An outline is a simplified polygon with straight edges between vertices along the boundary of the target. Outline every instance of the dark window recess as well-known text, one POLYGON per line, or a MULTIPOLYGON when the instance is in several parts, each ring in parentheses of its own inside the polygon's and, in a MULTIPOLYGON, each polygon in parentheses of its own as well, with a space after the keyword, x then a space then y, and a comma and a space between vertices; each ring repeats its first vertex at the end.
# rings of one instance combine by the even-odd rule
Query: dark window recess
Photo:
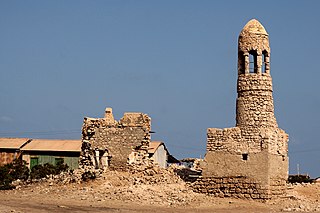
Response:
POLYGON ((250 51, 249 54, 249 73, 254 74, 252 73, 257 73, 257 55, 256 51, 250 51))
POLYGON ((63 164, 64 163, 64 159, 62 158, 55 158, 55 165, 63 164))
POLYGON ((244 160, 248 160, 248 154, 242 154, 242 159, 244 160))
POLYGON ((262 73, 266 73, 267 65, 266 57, 268 57, 268 55, 266 51, 263 51, 262 56, 262 61, 263 59, 262 64, 262 73))

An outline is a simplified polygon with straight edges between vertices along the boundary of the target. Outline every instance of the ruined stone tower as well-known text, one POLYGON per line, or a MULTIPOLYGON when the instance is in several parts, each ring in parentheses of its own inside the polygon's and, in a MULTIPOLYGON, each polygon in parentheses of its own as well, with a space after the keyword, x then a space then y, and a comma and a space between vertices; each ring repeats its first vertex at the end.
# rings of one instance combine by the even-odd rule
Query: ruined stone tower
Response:
POLYGON ((151 138, 151 119, 147 114, 134 112, 127 112, 119 121, 115 120, 112 112, 112 108, 106 108, 104 118, 93 118, 85 117, 82 128, 82 143, 79 166, 86 171, 97 169, 104 169, 108 168, 120 170, 126 168, 128 164, 128 159, 130 155, 134 155, 135 160, 131 160, 131 163, 140 163, 144 160, 147 162, 149 158, 148 149, 151 138))
POLYGON ((268 34, 263 26, 257 20, 253 19, 248 22, 242 30, 239 36, 238 43, 238 76, 237 89, 238 95, 236 103, 236 127, 232 128, 219 129, 215 128, 208 128, 207 133, 207 151, 204 162, 203 169, 203 177, 194 183, 195 190, 201 192, 214 194, 220 196, 246 197, 250 198, 267 199, 277 196, 284 195, 286 190, 286 182, 288 175, 288 159, 287 148, 288 136, 283 130, 278 127, 274 113, 274 107, 272 93, 272 79, 270 73, 270 51, 268 34))

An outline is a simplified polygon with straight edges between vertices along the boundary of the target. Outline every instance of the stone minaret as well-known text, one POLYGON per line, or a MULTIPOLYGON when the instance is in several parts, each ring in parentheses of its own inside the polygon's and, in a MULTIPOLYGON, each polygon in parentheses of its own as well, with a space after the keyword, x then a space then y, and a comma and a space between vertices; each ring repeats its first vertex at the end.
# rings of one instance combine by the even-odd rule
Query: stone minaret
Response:
POLYGON ((236 122, 236 126, 244 128, 264 128, 277 127, 277 123, 274 114, 274 109, 272 93, 272 79, 270 73, 270 66, 269 62, 270 58, 270 51, 268 34, 259 21, 252 19, 245 26, 240 33, 238 43, 238 79, 237 90, 238 94, 237 103, 236 122))
POLYGON ((288 136, 284 131, 278 127, 274 114, 274 107, 272 93, 272 79, 270 73, 270 65, 269 63, 270 51, 268 34, 264 28, 257 20, 253 19, 248 22, 242 30, 239 36, 238 45, 238 73, 237 89, 238 95, 236 103, 236 127, 220 129, 218 128, 207 128, 207 152, 202 167, 202 176, 194 183, 195 191, 214 194, 218 196, 250 198, 257 199, 268 199, 279 196, 283 196, 286 191, 286 181, 288 177, 288 136))

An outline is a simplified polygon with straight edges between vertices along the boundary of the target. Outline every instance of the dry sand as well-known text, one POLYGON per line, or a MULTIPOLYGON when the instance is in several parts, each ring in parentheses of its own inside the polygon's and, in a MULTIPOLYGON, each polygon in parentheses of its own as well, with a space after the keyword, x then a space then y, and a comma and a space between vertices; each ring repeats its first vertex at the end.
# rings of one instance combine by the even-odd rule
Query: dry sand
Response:
POLYGON ((179 212, 183 213, 194 212, 284 212, 288 212, 292 211, 299 212, 311 211, 316 212, 320 212, 320 184, 302 184, 288 186, 288 197, 265 202, 250 200, 246 200, 227 198, 218 198, 202 194, 195 193, 179 178, 166 171, 157 171, 147 175, 140 172, 135 173, 110 171, 97 180, 78 184, 76 183, 64 184, 51 180, 27 185, 23 185, 14 190, 6 191, 0 191, 0 212, 30 212, 34 213, 51 212, 151 212, 155 213, 166 212, 179 212))

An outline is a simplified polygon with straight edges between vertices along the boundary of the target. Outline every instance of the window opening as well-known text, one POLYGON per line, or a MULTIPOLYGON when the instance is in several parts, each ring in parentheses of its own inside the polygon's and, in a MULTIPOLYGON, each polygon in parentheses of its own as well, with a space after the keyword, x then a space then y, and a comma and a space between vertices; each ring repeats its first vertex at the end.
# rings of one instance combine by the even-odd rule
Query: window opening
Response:
POLYGON ((242 159, 244 160, 248 160, 248 154, 242 154, 242 159))
POLYGON ((103 150, 99 150, 99 168, 103 169, 108 167, 110 163, 110 158, 111 158, 107 149, 103 150))
POLYGON ((94 154, 94 160, 95 168, 98 169, 99 169, 99 165, 100 161, 99 160, 99 154, 100 156, 99 152, 100 154, 99 149, 95 149, 94 154))
POLYGON ((265 51, 263 51, 262 58, 262 71, 261 69, 262 73, 266 73, 267 61, 266 62, 267 52, 265 51))
POLYGON ((257 73, 257 54, 255 52, 251 51, 250 53, 249 51, 249 73, 257 73))

